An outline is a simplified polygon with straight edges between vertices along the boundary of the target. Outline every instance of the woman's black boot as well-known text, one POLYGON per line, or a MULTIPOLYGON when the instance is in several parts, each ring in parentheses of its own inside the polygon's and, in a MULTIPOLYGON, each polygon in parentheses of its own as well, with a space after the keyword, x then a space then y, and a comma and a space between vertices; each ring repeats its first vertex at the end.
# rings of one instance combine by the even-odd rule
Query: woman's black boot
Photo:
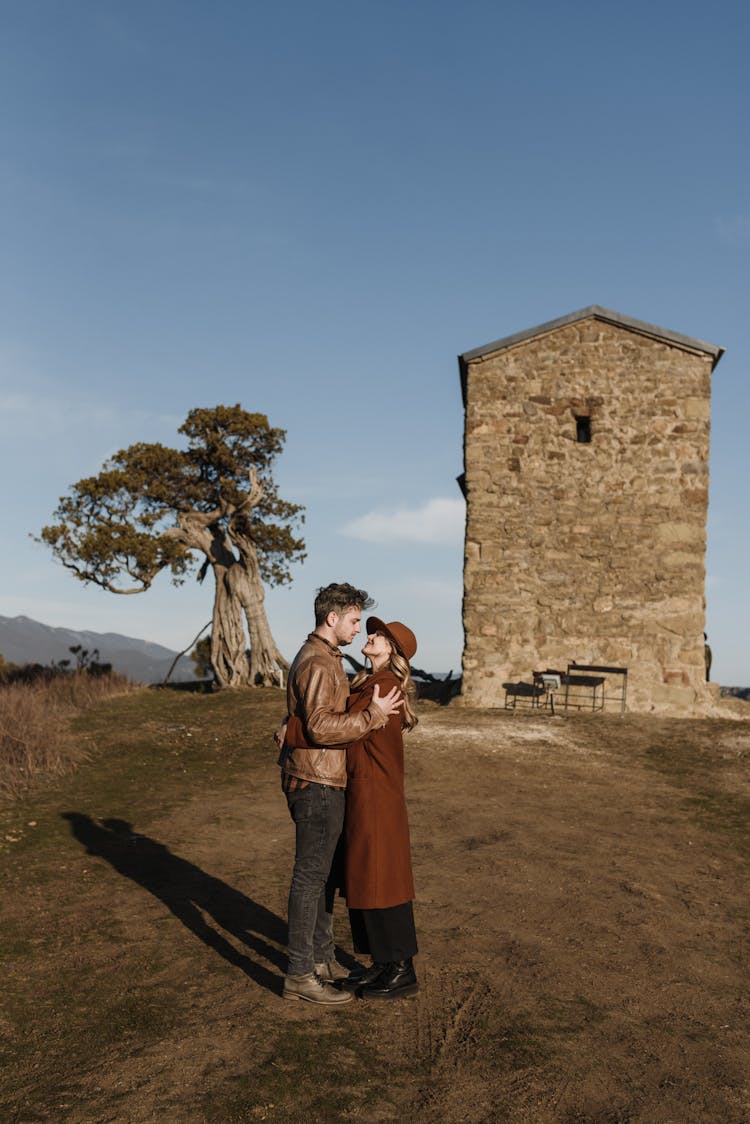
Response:
POLYGON ((355 968, 346 979, 342 980, 340 986, 348 989, 355 988, 359 988, 372 982, 378 978, 389 965, 381 963, 374 963, 368 968, 355 968))
POLYGON ((365 998, 380 999, 393 999, 412 996, 418 992, 418 984, 411 957, 409 959, 388 964, 379 976, 360 989, 360 994, 365 998))

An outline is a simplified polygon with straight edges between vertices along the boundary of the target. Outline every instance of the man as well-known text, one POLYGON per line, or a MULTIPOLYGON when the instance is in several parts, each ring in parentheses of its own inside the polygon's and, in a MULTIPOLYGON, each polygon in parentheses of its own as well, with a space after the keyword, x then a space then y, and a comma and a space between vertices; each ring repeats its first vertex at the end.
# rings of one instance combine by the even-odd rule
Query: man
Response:
POLYGON ((333 934, 333 887, 328 885, 333 857, 343 826, 346 778, 346 746, 372 730, 386 725, 389 716, 403 705, 402 695, 395 689, 381 698, 376 685, 370 708, 356 714, 346 714, 349 686, 339 645, 348 645, 361 630, 361 612, 374 604, 366 592, 346 583, 333 583, 319 590, 315 600, 315 627, 293 661, 287 681, 288 716, 296 715, 304 725, 306 737, 314 748, 282 748, 282 784, 296 829, 296 852, 288 906, 288 968, 282 996, 335 1007, 351 1001, 352 992, 336 990, 331 981, 348 977, 346 969, 335 958, 333 934))

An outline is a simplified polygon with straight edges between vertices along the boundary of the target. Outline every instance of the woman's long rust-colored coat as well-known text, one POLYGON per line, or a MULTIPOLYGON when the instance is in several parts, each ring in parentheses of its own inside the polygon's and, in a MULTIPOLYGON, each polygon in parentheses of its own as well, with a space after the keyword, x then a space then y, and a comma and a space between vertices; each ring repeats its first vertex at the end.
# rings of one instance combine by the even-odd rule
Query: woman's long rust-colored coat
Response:
MULTIPOLYGON (((401 711, 391 715, 385 728, 373 731, 347 748, 347 780, 345 834, 345 894, 349 909, 379 909, 406 903, 414 898, 408 820, 404 792, 404 763, 401 711)), ((381 697, 401 685, 391 671, 384 669, 369 677, 351 696, 349 710, 359 710, 369 705, 375 684, 379 684, 381 697)))

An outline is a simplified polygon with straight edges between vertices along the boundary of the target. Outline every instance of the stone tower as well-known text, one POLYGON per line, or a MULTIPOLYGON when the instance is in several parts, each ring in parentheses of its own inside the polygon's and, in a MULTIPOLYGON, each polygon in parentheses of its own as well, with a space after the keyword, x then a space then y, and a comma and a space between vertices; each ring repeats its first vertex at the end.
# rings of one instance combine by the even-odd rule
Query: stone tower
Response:
POLYGON ((704 654, 706 517, 707 513, 711 373, 724 349, 594 306, 462 354, 459 361, 465 410, 465 470, 463 485, 467 503, 463 617, 464 623, 463 694, 468 705, 502 706, 504 681, 530 680, 532 669, 566 667, 568 663, 619 665, 628 667, 628 710, 699 716, 713 697, 706 685, 704 654))

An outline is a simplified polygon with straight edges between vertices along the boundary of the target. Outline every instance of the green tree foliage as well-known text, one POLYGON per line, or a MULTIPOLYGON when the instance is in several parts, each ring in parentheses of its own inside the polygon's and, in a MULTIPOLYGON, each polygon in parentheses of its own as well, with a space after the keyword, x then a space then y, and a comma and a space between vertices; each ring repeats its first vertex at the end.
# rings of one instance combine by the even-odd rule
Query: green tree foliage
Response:
POLYGON ((283 448, 285 431, 270 426, 265 415, 247 412, 239 405, 192 409, 179 431, 187 440, 181 449, 139 442, 117 453, 99 472, 76 483, 60 501, 52 523, 41 530, 41 540, 50 546, 56 558, 82 581, 94 583, 111 592, 126 595, 146 591, 161 572, 168 571, 174 584, 181 584, 190 570, 198 568, 199 581, 211 570, 215 580, 211 659, 217 683, 222 686, 276 682, 279 668, 287 666, 272 637, 265 615, 263 582, 273 586, 291 581, 290 564, 304 559, 304 541, 296 535, 296 525, 303 521, 302 507, 281 499, 273 478, 273 462, 283 448), (247 624, 250 643, 248 662, 243 614, 247 624))

